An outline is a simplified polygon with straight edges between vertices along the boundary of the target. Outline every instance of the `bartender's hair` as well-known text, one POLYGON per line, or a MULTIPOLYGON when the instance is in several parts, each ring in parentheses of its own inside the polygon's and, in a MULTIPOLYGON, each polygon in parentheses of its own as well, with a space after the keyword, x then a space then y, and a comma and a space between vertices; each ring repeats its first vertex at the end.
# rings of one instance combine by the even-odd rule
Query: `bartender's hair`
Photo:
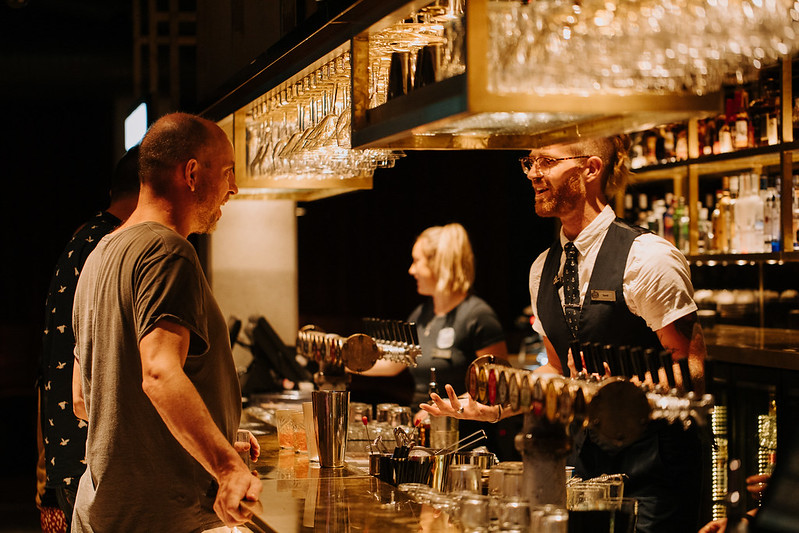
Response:
POLYGON ((214 140, 213 131, 211 127, 214 123, 195 115, 177 112, 165 115, 156 121, 148 130, 140 145, 139 168, 141 183, 149 185, 157 194, 164 195, 168 190, 170 185, 167 173, 179 165, 183 165, 191 159, 200 157, 204 148, 214 140))
POLYGON ((420 244, 430 267, 437 280, 436 290, 445 293, 465 293, 469 291, 474 281, 475 273, 473 252, 467 232, 460 223, 451 223, 444 226, 433 226, 423 231, 415 241, 420 244))
POLYGON ((631 145, 631 140, 627 134, 615 135, 617 136, 585 139, 573 144, 573 149, 579 151, 579 155, 595 155, 601 158, 605 165, 602 178, 602 189, 606 199, 612 199, 617 192, 625 188, 630 174, 629 167, 629 152, 631 145))

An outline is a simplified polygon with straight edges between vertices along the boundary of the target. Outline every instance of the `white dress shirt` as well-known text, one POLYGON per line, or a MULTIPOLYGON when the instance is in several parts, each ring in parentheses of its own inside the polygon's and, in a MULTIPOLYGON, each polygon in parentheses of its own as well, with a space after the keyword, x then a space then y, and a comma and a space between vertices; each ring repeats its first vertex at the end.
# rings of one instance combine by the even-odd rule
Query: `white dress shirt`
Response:
MULTIPOLYGON (((634 240, 627 258, 623 281, 623 295, 627 306, 632 313, 643 318, 650 329, 656 331, 697 309, 693 296, 689 265, 683 254, 672 244, 656 234, 645 233, 634 240)), ((608 230, 616 215, 610 206, 605 206, 598 216, 581 232, 573 242, 578 251, 578 270, 581 305, 584 300, 596 259, 608 230)), ((529 282, 533 314, 536 318, 532 328, 542 336, 547 336, 538 317, 537 306, 538 289, 545 260, 549 249, 539 255, 531 267, 529 282)), ((563 275, 565 253, 561 253, 559 275, 563 275)), ((568 240, 561 229, 560 239, 562 248, 568 240)), ((558 291, 562 303, 564 299, 562 285, 558 291)))

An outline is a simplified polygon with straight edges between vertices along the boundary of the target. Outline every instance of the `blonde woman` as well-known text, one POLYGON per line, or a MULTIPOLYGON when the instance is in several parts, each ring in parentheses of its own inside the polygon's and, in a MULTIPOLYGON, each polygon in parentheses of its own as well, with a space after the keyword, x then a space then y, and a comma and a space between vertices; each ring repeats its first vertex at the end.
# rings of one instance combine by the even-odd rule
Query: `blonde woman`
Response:
MULTIPOLYGON (((433 226, 423 231, 417 238, 412 250, 412 262, 408 273, 417 280, 417 291, 428 298, 413 311, 408 320, 416 324, 422 353, 417 359, 417 366, 410 369, 414 383, 412 407, 429 400, 428 388, 431 368, 435 368, 438 386, 442 392, 446 383, 452 385, 459 394, 465 392, 465 377, 468 366, 477 356, 488 354, 507 359, 507 350, 504 333, 497 315, 487 303, 471 292, 475 275, 473 251, 466 230, 458 222, 442 226, 433 226)), ((360 374, 374 377, 407 376, 406 365, 379 359, 374 367, 360 374)), ((388 394, 389 384, 381 385, 388 394)))
POLYGON ((415 381, 414 404, 429 400, 428 387, 431 368, 436 368, 438 384, 451 384, 459 394, 466 391, 464 381, 468 366, 477 356, 488 354, 507 359, 505 336, 497 315, 486 302, 472 293, 474 278, 474 256, 466 230, 458 222, 426 229, 418 237, 412 249, 412 263, 408 271, 416 280, 418 293, 429 298, 411 313, 409 320, 417 324, 422 353, 412 371, 415 381))

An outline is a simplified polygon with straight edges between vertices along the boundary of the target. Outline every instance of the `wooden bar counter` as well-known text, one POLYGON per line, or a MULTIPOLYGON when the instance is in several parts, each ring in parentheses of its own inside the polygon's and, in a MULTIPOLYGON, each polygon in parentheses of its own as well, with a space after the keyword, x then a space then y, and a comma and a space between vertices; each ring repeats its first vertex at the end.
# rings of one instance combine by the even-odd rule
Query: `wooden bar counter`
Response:
POLYGON ((791 370, 799 370, 799 330, 750 327, 719 324, 703 330, 709 358, 713 360, 736 364, 750 365, 791 370))
POLYGON ((256 532, 296 533, 318 531, 343 533, 351 531, 367 532, 376 531, 383 533, 419 531, 430 532, 455 532, 460 530, 451 523, 449 517, 429 506, 415 503, 394 487, 369 475, 367 453, 347 451, 347 464, 343 469, 320 468, 317 462, 310 462, 308 454, 279 448, 276 433, 268 433, 258 437, 261 447, 261 456, 254 466, 263 483, 260 501, 250 506, 254 514, 250 528, 256 532))

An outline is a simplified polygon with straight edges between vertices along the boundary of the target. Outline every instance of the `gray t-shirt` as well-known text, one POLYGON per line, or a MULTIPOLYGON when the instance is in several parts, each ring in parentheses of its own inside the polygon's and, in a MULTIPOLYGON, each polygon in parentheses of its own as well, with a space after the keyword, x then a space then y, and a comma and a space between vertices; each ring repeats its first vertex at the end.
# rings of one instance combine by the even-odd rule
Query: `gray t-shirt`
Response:
POLYGON ((142 370, 138 343, 161 318, 186 326, 191 332, 189 353, 183 369, 195 386, 222 433, 233 443, 240 419, 241 398, 225 320, 211 292, 193 247, 188 241, 162 224, 147 222, 105 236, 87 260, 79 280, 74 303, 73 322, 76 338, 76 357, 80 360, 84 395, 89 418, 87 468, 80 482, 73 520, 73 531, 194 531, 221 524, 213 511, 212 476, 184 449, 172 435, 142 389, 142 370))

